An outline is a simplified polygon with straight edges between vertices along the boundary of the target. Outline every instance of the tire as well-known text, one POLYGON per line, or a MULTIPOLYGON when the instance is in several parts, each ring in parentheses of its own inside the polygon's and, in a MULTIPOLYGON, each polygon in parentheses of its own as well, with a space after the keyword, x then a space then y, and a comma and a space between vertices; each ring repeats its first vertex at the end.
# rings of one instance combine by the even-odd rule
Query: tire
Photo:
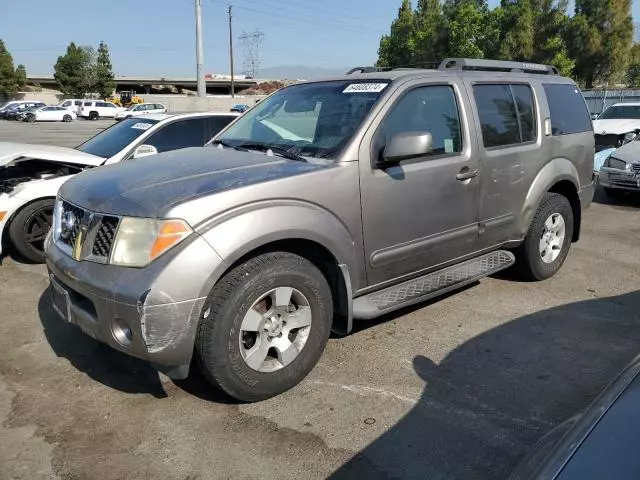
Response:
POLYGON ((556 274, 563 264, 569 252, 572 240, 574 220, 573 211, 568 199, 564 196, 556 193, 546 193, 543 197, 523 243, 516 252, 516 266, 522 276, 527 280, 540 281, 551 277, 556 274), (547 226, 552 225, 554 229, 558 228, 560 216, 564 224, 562 242, 558 244, 559 231, 554 235, 547 226), (542 243, 549 240, 546 246, 542 243))
POLYGON ((55 199, 45 199, 36 201, 22 208, 14 217, 9 225, 9 238, 14 249, 23 259, 33 263, 44 263, 46 259, 44 251, 44 241, 51 226, 54 205, 55 199))
POLYGON ((91 120, 97 120, 99 119, 99 115, 98 112, 94 111, 91 111, 88 118, 91 120))
POLYGON ((237 400, 251 402, 270 398, 289 390, 303 380, 319 360, 328 341, 333 314, 332 295, 327 281, 318 268, 304 258, 291 253, 275 252, 254 257, 230 271, 213 288, 204 305, 197 332, 195 350, 197 364, 204 375, 211 383, 237 400), (251 362, 249 351, 254 347, 268 354, 251 362), (291 322, 307 318, 310 325, 299 329, 291 328, 291 322), (259 327, 247 329, 246 319, 253 319, 259 327), (276 291, 281 293, 281 307, 275 306, 276 291), (265 322, 282 319, 278 336, 278 324, 265 322), (282 349, 296 356, 287 360, 282 349), (299 348, 288 350, 288 346, 296 343, 299 348), (286 308, 283 301, 288 295, 289 299, 286 308), (270 317, 264 315, 265 311, 273 313, 270 317), (272 311, 280 309, 281 315, 272 311), (265 349, 257 348, 264 343, 265 349))
POLYGON ((63 122, 67 123, 72 121, 72 116, 67 114, 63 116, 63 122))
POLYGON ((32 123, 36 121, 35 115, 27 115, 26 117, 26 121, 32 123))

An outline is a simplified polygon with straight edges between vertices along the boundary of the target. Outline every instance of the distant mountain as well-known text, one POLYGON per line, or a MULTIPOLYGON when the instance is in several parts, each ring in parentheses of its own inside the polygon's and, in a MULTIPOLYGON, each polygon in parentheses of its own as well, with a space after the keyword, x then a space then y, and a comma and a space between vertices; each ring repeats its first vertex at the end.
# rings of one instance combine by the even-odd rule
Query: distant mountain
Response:
POLYGON ((283 66, 265 67, 260 69, 258 75, 262 79, 286 79, 290 80, 301 79, 316 79, 324 77, 328 77, 345 74, 351 67, 336 68, 311 67, 299 65, 293 66, 283 66))

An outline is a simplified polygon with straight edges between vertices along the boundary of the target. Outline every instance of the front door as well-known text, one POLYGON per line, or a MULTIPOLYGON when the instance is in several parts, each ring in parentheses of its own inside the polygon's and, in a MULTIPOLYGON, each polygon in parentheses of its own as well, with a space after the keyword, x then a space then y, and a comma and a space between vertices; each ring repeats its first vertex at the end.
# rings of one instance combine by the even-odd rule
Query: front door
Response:
POLYGON ((459 258, 475 251, 478 237, 478 217, 479 171, 475 127, 466 119, 471 118, 469 101, 461 81, 451 79, 436 83, 416 83, 395 93, 391 100, 392 106, 382 118, 376 119, 372 128, 365 136, 361 149, 361 197, 365 258, 369 285, 379 284, 413 274, 459 258), (430 133, 432 138, 432 147, 429 153, 388 166, 379 163, 384 147, 394 135, 407 132, 430 133))

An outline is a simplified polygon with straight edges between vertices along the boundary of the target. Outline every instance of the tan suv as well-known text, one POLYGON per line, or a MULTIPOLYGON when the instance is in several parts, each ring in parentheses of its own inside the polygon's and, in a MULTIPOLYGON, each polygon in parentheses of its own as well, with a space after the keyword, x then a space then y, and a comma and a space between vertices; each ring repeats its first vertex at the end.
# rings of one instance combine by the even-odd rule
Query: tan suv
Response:
POLYGON ((299 383, 319 360, 331 331, 349 334, 354 319, 370 319, 455 289, 515 264, 526 278, 540 280, 552 276, 562 266, 572 243, 579 238, 583 209, 590 205, 594 189, 594 137, 586 104, 576 85, 551 67, 526 63, 449 59, 436 70, 393 70, 359 69, 336 79, 291 85, 269 96, 220 133, 210 147, 185 149, 80 174, 62 185, 55 208, 53 234, 46 244, 54 305, 63 318, 114 348, 149 361, 174 378, 185 377, 194 362, 212 383, 238 399, 254 402, 280 393, 299 383))

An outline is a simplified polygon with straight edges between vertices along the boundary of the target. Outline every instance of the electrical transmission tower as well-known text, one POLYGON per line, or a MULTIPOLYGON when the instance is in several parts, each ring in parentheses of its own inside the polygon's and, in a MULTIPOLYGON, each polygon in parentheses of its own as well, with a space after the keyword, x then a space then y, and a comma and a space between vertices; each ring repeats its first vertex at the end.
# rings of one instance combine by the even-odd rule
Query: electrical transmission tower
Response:
POLYGON ((260 49, 264 36, 264 34, 258 30, 249 33, 243 32, 239 39, 244 51, 243 70, 244 74, 256 79, 259 73, 260 61, 260 49))

